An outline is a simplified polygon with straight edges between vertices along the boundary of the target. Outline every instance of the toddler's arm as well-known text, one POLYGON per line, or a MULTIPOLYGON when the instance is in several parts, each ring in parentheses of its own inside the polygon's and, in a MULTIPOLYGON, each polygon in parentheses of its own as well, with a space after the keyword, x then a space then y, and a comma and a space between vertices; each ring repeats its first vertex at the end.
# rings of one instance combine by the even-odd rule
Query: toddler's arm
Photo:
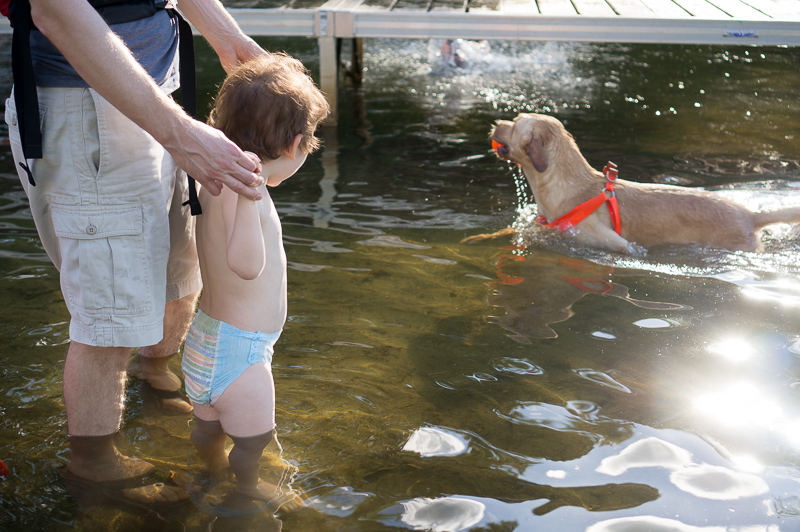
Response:
POLYGON ((264 269, 266 260, 266 254, 259 212, 258 203, 223 188, 222 212, 227 236, 227 242, 226 257, 229 268, 241 278, 247 280, 252 280, 258 277, 264 269))

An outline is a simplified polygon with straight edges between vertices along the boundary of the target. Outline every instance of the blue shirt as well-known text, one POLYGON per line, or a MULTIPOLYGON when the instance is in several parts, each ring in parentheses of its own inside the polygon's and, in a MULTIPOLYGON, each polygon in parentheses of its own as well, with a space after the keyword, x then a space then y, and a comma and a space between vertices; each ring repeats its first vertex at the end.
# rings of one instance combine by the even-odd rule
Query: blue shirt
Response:
MULTIPOLYGON (((165 10, 161 10, 151 17, 131 22, 111 25, 110 27, 130 49, 136 59, 166 93, 171 93, 179 87, 178 28, 177 20, 165 10)), ((52 43, 39 30, 33 30, 30 37, 32 58, 37 86, 50 87, 89 87, 52 43)))

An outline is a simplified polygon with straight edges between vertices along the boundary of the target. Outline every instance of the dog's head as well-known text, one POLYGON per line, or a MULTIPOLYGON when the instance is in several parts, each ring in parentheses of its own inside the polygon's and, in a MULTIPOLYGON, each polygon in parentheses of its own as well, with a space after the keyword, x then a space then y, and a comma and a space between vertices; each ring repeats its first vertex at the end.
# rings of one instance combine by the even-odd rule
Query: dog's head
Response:
POLYGON ((549 165, 549 148, 555 143, 563 139, 572 139, 571 135, 566 131, 560 121, 552 117, 544 115, 523 113, 519 115, 512 121, 501 120, 496 123, 491 133, 494 148, 499 158, 512 162, 525 168, 533 167, 538 173, 544 173, 549 165))

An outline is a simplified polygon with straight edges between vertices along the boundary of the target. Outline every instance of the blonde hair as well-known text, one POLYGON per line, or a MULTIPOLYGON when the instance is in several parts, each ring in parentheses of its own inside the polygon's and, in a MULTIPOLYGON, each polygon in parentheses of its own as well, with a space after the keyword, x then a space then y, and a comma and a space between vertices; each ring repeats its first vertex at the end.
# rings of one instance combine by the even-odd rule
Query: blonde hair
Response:
POLYGON ((275 160, 291 147, 296 136, 300 134, 302 138, 299 148, 302 154, 308 154, 319 148, 320 140, 313 135, 318 125, 329 113, 330 107, 322 93, 314 84, 301 62, 282 53, 261 56, 240 65, 227 76, 215 99, 208 124, 219 129, 243 150, 252 152, 265 160, 275 160))

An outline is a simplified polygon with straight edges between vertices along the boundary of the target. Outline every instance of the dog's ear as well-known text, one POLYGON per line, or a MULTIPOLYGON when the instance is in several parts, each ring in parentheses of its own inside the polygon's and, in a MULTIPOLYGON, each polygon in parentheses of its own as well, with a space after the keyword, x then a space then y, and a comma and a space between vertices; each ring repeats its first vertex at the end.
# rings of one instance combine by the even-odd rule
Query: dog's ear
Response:
POLYGON ((544 143, 541 135, 539 132, 535 132, 528 146, 527 152, 534 167, 538 172, 542 173, 548 168, 548 162, 544 147, 544 143))

